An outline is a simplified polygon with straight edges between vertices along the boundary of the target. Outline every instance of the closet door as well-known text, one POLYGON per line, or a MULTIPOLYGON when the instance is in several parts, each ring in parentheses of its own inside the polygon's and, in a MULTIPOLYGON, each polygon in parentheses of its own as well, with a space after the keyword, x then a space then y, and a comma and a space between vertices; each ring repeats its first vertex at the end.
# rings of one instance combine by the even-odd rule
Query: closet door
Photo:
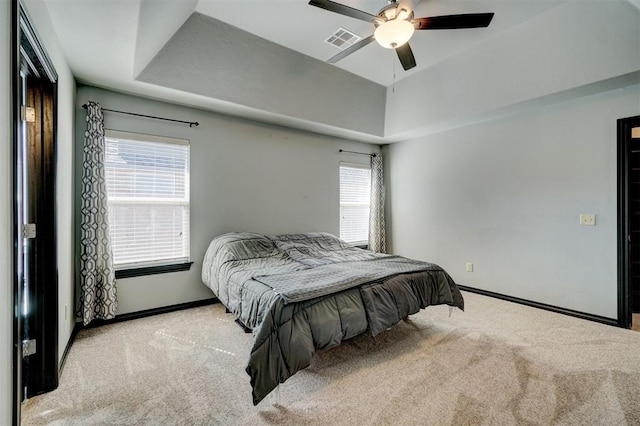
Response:
POLYGON ((21 110, 23 129, 20 165, 23 172, 20 181, 22 220, 22 288, 23 372, 25 399, 55 389, 58 384, 58 302, 55 182, 56 178, 56 145, 54 127, 54 87, 50 82, 33 75, 22 77, 24 100, 21 110))
POLYGON ((618 245, 618 326, 629 328, 633 326, 637 328, 639 324, 633 324, 633 319, 640 320, 640 315, 633 315, 633 313, 640 313, 640 116, 618 119, 618 245))
POLYGON ((628 158, 629 182, 629 255, 630 269, 629 273, 630 301, 630 308, 633 313, 640 313, 640 126, 629 128, 628 158))

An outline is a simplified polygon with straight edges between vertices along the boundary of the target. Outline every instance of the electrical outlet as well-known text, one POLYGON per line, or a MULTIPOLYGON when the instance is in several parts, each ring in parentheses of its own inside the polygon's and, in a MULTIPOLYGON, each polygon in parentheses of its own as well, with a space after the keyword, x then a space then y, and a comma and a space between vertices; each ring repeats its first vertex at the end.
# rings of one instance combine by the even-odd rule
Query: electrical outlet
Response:
POLYGON ((466 264, 466 271, 469 272, 473 272, 473 263, 469 262, 467 263, 466 264))
POLYGON ((595 214, 581 214, 579 215, 580 225, 591 226, 595 226, 596 217, 595 214))
POLYGON ((65 304, 64 309, 64 319, 67 320, 68 320, 68 304, 65 304))

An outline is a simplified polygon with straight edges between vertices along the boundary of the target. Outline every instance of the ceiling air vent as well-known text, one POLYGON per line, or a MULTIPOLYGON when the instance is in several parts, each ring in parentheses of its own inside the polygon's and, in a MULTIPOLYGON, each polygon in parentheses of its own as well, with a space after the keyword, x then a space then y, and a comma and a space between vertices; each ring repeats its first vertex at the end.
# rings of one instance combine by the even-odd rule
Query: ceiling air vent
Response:
POLYGON ((361 40, 361 37, 350 31, 341 27, 325 40, 327 43, 339 48, 339 49, 343 50, 347 48, 361 40))

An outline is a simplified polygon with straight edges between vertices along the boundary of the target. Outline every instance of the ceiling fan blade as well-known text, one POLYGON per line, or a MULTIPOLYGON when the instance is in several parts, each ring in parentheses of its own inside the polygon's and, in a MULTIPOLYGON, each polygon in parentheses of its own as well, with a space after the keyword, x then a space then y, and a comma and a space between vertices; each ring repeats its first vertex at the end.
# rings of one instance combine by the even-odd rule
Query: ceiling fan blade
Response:
POLYGON ((406 71, 416 66, 415 58, 411 49, 409 43, 405 43, 405 44, 395 49, 399 59, 405 71, 406 71))
POLYGON ((473 14, 465 14, 438 16, 412 19, 412 22, 415 26, 416 30, 429 30, 452 29, 477 28, 487 27, 493 18, 494 13, 475 13, 473 14))
POLYGON ((372 22, 378 17, 368 13, 345 5, 328 0, 309 0, 309 5, 315 6, 326 10, 347 16, 358 19, 368 22, 372 22))
POLYGON ((335 63, 340 60, 362 48, 369 44, 374 40, 374 36, 370 34, 370 36, 363 39, 349 47, 327 60, 328 63, 335 63))

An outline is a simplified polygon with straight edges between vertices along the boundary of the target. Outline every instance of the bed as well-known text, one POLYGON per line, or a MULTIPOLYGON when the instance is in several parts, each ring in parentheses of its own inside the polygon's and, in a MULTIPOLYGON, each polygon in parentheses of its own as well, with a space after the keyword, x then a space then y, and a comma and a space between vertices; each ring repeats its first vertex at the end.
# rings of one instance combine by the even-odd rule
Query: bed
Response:
POLYGON ((202 272, 202 280, 244 327, 253 331, 254 338, 246 370, 251 379, 253 402, 255 406, 275 388, 297 372, 309 366, 315 351, 333 347, 368 330, 374 336, 386 330, 401 320, 427 306, 444 304, 464 310, 464 301, 455 282, 443 269, 434 264, 386 254, 377 253, 354 247, 331 234, 322 232, 271 236, 245 232, 235 232, 221 235, 212 240, 205 255, 202 272))

